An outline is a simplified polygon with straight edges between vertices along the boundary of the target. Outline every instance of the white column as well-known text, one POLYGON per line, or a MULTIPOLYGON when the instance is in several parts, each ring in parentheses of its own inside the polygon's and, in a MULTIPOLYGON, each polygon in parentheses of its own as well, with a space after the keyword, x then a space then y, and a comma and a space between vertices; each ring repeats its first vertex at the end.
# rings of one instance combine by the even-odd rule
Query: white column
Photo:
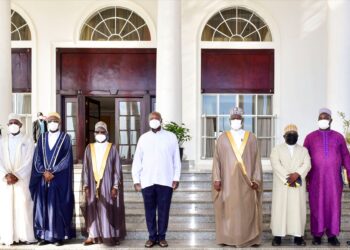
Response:
POLYGON ((0 63, 0 123, 4 129, 6 126, 8 114, 12 112, 12 83, 11 60, 11 11, 10 0, 1 0, 0 3, 0 56, 1 54, 0 63))
POLYGON ((332 128, 340 132, 343 132, 342 123, 337 113, 339 111, 345 112, 349 120, 350 117, 350 32, 349 28, 350 20, 350 0, 328 0, 329 7, 328 18, 328 73, 327 96, 327 104, 333 113, 333 124, 332 128))
POLYGON ((158 0, 158 10, 157 33, 157 62, 156 97, 156 108, 162 115, 164 121, 173 121, 179 123, 182 121, 182 85, 181 62, 181 0, 158 0))

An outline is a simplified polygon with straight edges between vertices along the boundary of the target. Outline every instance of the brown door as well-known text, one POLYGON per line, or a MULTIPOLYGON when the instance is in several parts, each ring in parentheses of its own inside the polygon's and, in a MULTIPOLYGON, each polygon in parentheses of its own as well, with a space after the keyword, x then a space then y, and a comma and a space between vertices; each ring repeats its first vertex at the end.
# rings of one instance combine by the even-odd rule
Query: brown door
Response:
POLYGON ((94 137, 95 125, 99 120, 100 122, 100 102, 87 97, 85 99, 85 145, 86 145, 95 141, 94 137))
POLYGON ((132 162, 138 140, 140 136, 145 130, 145 107, 143 98, 117 98, 115 103, 116 105, 116 143, 119 149, 119 153, 123 164, 129 164, 132 162))

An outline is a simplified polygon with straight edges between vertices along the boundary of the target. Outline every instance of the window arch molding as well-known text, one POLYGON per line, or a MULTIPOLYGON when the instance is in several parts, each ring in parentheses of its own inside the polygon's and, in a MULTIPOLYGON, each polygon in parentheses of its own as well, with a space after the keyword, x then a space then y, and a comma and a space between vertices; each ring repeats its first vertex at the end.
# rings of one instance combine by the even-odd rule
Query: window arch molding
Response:
MULTIPOLYGON (((203 106, 202 102, 201 83, 201 50, 204 49, 275 49, 275 89, 273 105, 274 114, 278 117, 280 116, 281 106, 281 53, 281 40, 280 27, 268 9, 261 5, 251 0, 236 0, 232 2, 224 1, 215 1, 215 8, 207 8, 203 10, 198 20, 198 24, 195 36, 196 36, 197 48, 196 54, 197 60, 196 66, 197 74, 193 80, 196 82, 196 92, 195 96, 197 105, 196 110, 196 114, 201 114, 203 106), (217 13, 222 10, 234 7, 236 6, 242 7, 258 14, 266 23, 269 27, 272 35, 273 40, 270 42, 244 42, 240 41, 234 42, 216 41, 218 42, 206 41, 202 41, 202 33, 209 20, 217 13)), ((200 146, 196 146, 196 161, 206 164, 212 160, 207 160, 202 158, 201 155, 202 150, 200 146)), ((196 144, 201 145, 202 128, 201 121, 197 120, 195 125, 201 128, 197 130, 196 137, 196 144)), ((283 126, 278 118, 275 125, 275 131, 280 131, 283 126)), ((274 133, 278 141, 280 140, 278 133, 274 133)), ((262 160, 264 164, 268 164, 268 160, 262 160)))
POLYGON ((200 47, 207 47, 207 44, 210 48, 212 46, 208 44, 213 44, 218 43, 213 47, 220 46, 221 48, 226 47, 232 48, 237 47, 241 48, 252 47, 257 47, 255 44, 259 43, 258 47, 260 46, 269 48, 274 47, 274 48, 279 47, 280 41, 280 35, 279 28, 276 22, 269 12, 261 6, 255 3, 242 0, 238 0, 233 3, 219 2, 216 6, 216 8, 213 8, 206 12, 203 12, 203 16, 197 30, 197 41, 201 44, 200 47), (257 14, 267 25, 269 27, 272 37, 272 41, 261 43, 263 42, 250 42, 240 41, 234 42, 220 41, 216 42, 210 41, 202 41, 202 34, 205 27, 209 20, 216 14, 226 9, 232 8, 237 7, 245 9, 257 14))
MULTIPOLYGON (((21 46, 17 44, 25 44, 23 43, 29 44, 25 46, 27 47, 30 46, 29 43, 34 43, 35 40, 37 35, 34 23, 33 22, 29 15, 26 12, 26 11, 16 4, 11 3, 11 15, 13 11, 17 12, 24 20, 26 22, 31 34, 31 39, 29 40, 11 40, 13 45, 14 43, 16 48, 17 47, 16 45, 21 46)), ((11 26, 12 24, 12 19, 11 21, 11 26)))
MULTIPOLYGON (((156 31, 154 23, 152 19, 146 10, 145 10, 140 6, 132 2, 123 0, 119 0, 116 4, 97 4, 90 6, 84 12, 81 16, 81 18, 76 26, 74 33, 74 37, 76 42, 97 42, 92 40, 88 41, 80 39, 81 32, 83 29, 86 22, 99 11, 110 8, 116 7, 132 11, 139 16, 144 20, 149 30, 151 40, 147 41, 120 41, 123 43, 136 43, 134 42, 142 43, 155 44, 156 38, 156 31)), ((108 40, 103 42, 109 42, 108 40)))

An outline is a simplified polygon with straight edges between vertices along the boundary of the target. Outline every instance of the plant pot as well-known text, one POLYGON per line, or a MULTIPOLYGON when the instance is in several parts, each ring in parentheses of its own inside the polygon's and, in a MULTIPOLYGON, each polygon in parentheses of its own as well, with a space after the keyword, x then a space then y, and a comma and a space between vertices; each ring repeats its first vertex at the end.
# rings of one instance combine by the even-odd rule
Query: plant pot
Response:
POLYGON ((180 147, 179 146, 180 156, 181 162, 183 159, 183 154, 184 148, 180 147))

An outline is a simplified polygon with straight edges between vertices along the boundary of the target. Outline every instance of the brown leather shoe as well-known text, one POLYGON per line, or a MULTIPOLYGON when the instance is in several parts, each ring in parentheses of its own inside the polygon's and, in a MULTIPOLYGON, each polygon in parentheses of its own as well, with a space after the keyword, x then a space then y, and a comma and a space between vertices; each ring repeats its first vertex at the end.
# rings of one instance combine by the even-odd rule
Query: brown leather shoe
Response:
POLYGON ((151 240, 147 240, 145 244, 145 247, 148 248, 152 248, 156 243, 156 242, 151 240))
POLYGON ((160 240, 159 242, 159 246, 161 247, 165 247, 163 248, 168 247, 168 244, 166 240, 160 240))
POLYGON ((89 238, 87 238, 83 243, 84 247, 85 246, 93 245, 94 243, 93 239, 89 238))

